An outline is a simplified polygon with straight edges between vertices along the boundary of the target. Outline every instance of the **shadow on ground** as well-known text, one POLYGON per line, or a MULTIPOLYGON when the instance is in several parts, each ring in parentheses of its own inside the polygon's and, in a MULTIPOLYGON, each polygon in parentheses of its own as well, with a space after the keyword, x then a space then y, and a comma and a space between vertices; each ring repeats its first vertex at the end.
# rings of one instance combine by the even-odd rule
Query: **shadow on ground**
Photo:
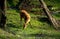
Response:
POLYGON ((19 30, 17 29, 22 29, 22 26, 18 26, 14 24, 10 23, 8 23, 7 25, 6 23, 6 28, 3 30, 14 35, 16 35, 16 32, 19 30))
POLYGON ((38 21, 43 22, 47 22, 45 23, 51 24, 51 23, 47 17, 37 17, 38 19, 38 21))
POLYGON ((40 33, 42 34, 23 34, 24 37, 56 37, 60 38, 60 36, 58 35, 54 35, 44 34, 40 33))
POLYGON ((19 28, 23 27, 19 25, 19 26, 15 24, 9 23, 8 22, 7 27, 19 28))

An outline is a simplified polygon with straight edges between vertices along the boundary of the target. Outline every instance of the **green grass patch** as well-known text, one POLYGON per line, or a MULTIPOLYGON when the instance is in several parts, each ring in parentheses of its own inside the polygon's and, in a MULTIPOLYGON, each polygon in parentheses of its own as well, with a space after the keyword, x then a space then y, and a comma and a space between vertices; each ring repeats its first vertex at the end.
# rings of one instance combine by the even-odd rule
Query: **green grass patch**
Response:
MULTIPOLYGON (((6 38, 13 39, 36 39, 34 38, 41 39, 45 39, 49 38, 54 39, 59 39, 60 37, 60 31, 55 30, 52 26, 53 25, 51 25, 45 21, 44 22, 42 18, 42 22, 39 18, 39 20, 35 18, 31 18, 31 24, 33 25, 28 24, 27 28, 25 29, 24 30, 22 25, 21 27, 19 14, 19 13, 15 11, 17 10, 10 9, 12 10, 8 10, 6 14, 7 18, 7 24, 6 22, 7 29, 5 31, 6 32, 10 33, 8 35, 7 33, 3 35, 3 31, 4 32, 2 29, 0 32, 0 38, 3 39, 8 39, 6 38), (32 29, 31 27, 32 25, 32 29), (11 34, 12 34, 12 35, 11 36, 11 34), (6 37, 6 35, 7 35, 7 36, 6 37)), ((38 16, 42 17, 39 15, 29 14, 31 15, 31 17, 38 16)))

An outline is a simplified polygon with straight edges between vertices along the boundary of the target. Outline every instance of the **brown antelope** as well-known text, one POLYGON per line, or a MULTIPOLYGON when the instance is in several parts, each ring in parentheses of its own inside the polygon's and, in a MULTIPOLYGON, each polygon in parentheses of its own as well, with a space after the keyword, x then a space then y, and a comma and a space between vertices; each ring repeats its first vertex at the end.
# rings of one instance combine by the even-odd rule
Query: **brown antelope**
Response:
POLYGON ((26 10, 21 10, 20 13, 20 20, 21 22, 23 18, 24 20, 24 24, 23 28, 26 28, 28 23, 30 23, 30 16, 26 10))

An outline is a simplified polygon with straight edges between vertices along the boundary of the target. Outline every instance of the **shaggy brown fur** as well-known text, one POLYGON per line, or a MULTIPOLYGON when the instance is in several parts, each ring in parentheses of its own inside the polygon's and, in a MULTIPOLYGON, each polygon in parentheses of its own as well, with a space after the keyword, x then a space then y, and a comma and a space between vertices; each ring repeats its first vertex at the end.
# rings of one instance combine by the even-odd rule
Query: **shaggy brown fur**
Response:
POLYGON ((30 22, 30 16, 26 10, 21 10, 20 13, 21 22, 23 17, 24 21, 24 27, 22 28, 26 28, 28 23, 30 22))

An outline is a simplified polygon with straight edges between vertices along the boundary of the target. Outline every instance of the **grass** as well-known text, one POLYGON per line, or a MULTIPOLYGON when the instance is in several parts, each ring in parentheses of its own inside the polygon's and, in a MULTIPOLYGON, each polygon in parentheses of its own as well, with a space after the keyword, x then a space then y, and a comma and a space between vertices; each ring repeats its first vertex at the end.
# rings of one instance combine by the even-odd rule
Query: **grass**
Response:
MULTIPOLYGON (((16 10, 9 9, 11 10, 8 10, 6 15, 7 17, 7 21, 6 26, 7 26, 6 30, 4 30, 0 29, 0 39, 60 39, 60 31, 54 29, 52 25, 48 24, 50 23, 45 20, 40 18, 41 19, 37 18, 31 18, 32 29, 30 24, 29 23, 26 29, 25 28, 24 30, 22 25, 21 27, 19 14, 20 13, 16 12, 16 10)), ((38 16, 42 17, 39 15, 29 14, 31 15, 31 17, 38 16)), ((57 16, 56 15, 56 17, 57 17, 57 16)))

